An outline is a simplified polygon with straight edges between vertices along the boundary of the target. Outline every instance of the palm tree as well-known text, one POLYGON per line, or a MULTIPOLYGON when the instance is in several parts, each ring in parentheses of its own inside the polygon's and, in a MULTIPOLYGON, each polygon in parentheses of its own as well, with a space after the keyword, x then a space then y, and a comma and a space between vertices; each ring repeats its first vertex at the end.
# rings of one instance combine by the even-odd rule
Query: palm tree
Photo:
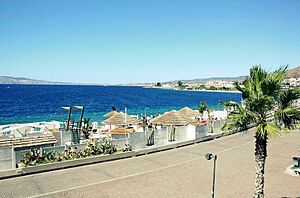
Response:
POLYGON ((181 88, 183 86, 183 82, 182 81, 178 81, 177 83, 179 88, 181 88))
POLYGON ((83 123, 82 133, 84 134, 85 138, 85 139, 89 139, 89 136, 91 132, 91 127, 89 127, 90 118, 84 118, 83 122, 84 124, 83 123))
POLYGON ((205 101, 201 101, 199 105, 198 106, 198 110, 201 115, 201 116, 203 120, 203 113, 206 111, 208 115, 209 128, 209 132, 212 133, 214 132, 214 128, 213 123, 214 125, 214 120, 212 118, 211 113, 211 109, 209 109, 206 102, 205 101))
POLYGON ((255 154, 256 172, 254 198, 259 198, 264 197, 264 179, 265 163, 267 156, 267 141, 269 137, 286 131, 283 127, 285 127, 299 119, 299 108, 294 107, 292 116, 280 116, 284 112, 290 115, 288 110, 294 99, 299 97, 289 97, 289 100, 285 100, 283 96, 286 96, 287 91, 283 90, 282 84, 288 67, 281 67, 277 70, 273 72, 267 72, 258 65, 250 68, 250 76, 242 83, 235 82, 235 87, 242 93, 243 101, 241 105, 236 104, 234 112, 229 113, 228 118, 222 129, 225 130, 246 130, 252 125, 256 127, 255 136, 255 154), (280 121, 286 124, 284 125, 279 125, 280 121), (292 122, 288 121, 286 120, 292 120, 292 122), (296 109, 298 113, 295 113, 296 109))
POLYGON ((300 89, 298 88, 291 88, 293 89, 288 89, 282 90, 279 94, 278 104, 278 108, 275 112, 275 118, 278 124, 289 129, 293 129, 296 125, 296 121, 300 119, 299 107, 296 106, 294 102, 299 99, 300 99, 300 89))
POLYGON ((208 106, 207 108, 207 105, 205 101, 201 101, 198 107, 198 109, 199 113, 203 114, 203 112, 207 110, 208 106))

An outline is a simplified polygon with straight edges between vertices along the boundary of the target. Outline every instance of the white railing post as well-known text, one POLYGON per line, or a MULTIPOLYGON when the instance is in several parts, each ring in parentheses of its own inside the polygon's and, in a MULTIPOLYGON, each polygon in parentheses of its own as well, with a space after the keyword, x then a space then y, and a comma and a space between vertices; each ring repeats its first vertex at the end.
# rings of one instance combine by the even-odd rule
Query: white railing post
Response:
POLYGON ((12 156, 11 154, 12 162, 12 169, 16 169, 16 155, 14 150, 14 146, 12 143, 12 156))

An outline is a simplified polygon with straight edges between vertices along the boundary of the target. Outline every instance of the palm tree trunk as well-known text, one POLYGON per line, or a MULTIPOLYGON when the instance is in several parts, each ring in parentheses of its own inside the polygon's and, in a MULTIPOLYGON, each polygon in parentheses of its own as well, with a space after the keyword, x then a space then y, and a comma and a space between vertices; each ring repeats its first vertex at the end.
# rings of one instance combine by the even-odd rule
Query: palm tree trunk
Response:
POLYGON ((267 155, 267 136, 261 137, 256 135, 255 138, 255 162, 256 170, 255 183, 255 187, 254 198, 264 198, 264 181, 265 163, 267 155))

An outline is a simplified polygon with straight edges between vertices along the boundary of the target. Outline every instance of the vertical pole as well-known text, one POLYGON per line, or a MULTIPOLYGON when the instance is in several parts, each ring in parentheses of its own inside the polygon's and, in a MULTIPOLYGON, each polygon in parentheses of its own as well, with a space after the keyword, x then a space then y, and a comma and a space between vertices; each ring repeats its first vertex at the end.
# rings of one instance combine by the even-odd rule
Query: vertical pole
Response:
POLYGON ((125 127, 126 129, 127 121, 127 108, 125 106, 125 127))
POLYGON ((81 114, 79 124, 79 130, 81 130, 82 123, 84 112, 85 107, 83 105, 81 112, 81 114))
POLYGON ((125 107, 125 132, 126 144, 130 143, 129 142, 128 137, 129 139, 129 135, 126 130, 127 128, 127 107, 125 107))
POLYGON ((16 169, 16 156, 14 148, 14 146, 12 143, 12 169, 16 169))
POLYGON ((62 131, 60 131, 60 136, 61 144, 58 146, 62 146, 63 144, 63 138, 62 131))
POLYGON ((144 115, 145 123, 142 124, 145 124, 144 129, 143 127, 144 131, 144 144, 145 142, 147 146, 148 142, 148 137, 149 135, 147 133, 148 129, 147 124, 147 117, 146 108, 144 108, 144 115))
POLYGON ((213 159, 214 159, 213 168, 213 178, 212 193, 212 198, 214 198, 215 183, 215 179, 216 165, 217 155, 215 155, 213 159))
POLYGON ((70 108, 69 111, 67 125, 67 132, 69 129, 69 125, 71 117, 72 107, 68 107, 70 108))

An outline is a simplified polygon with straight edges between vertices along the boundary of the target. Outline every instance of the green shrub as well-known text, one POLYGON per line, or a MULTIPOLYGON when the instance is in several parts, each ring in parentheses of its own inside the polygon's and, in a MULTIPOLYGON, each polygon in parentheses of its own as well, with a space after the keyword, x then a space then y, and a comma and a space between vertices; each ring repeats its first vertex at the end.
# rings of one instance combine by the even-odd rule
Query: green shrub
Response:
POLYGON ((125 148, 122 149, 123 152, 132 151, 132 146, 129 144, 125 144, 125 148))
MULTIPOLYGON (((64 152, 60 153, 57 151, 41 152, 41 149, 30 149, 32 150, 26 152, 22 157, 21 162, 26 166, 34 166, 37 164, 45 163, 58 162, 65 160, 72 160, 86 157, 91 156, 103 154, 111 154, 116 152, 117 148, 112 142, 107 139, 103 139, 100 145, 98 145, 96 141, 92 140, 89 141, 83 151, 77 149, 77 147, 67 147, 64 152)), ((122 151, 131 151, 132 149, 131 145, 128 144, 124 150, 122 151)))
POLYGON ((113 144, 112 143, 112 142, 105 138, 102 140, 101 147, 101 149, 103 154, 111 154, 116 152, 117 151, 117 147, 113 144))
POLYGON ((25 155, 22 156, 21 162, 26 166, 30 165, 33 166, 37 164, 37 163, 41 163, 44 159, 44 158, 40 149, 31 149, 31 150, 26 152, 25 155))

